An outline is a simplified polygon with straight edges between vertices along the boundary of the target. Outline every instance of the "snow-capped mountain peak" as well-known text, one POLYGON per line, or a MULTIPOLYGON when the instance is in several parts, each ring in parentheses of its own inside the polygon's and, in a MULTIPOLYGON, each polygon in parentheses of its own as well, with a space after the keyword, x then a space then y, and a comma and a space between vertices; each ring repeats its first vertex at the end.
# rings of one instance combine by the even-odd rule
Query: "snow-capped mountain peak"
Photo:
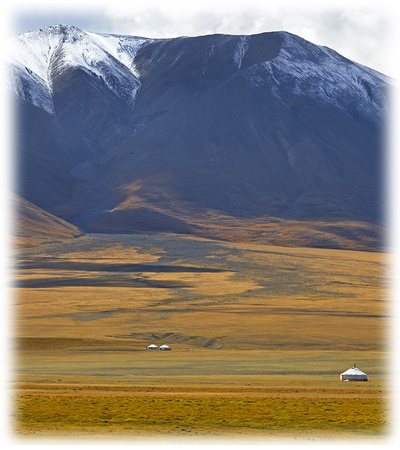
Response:
POLYGON ((70 68, 78 68, 93 76, 103 80, 112 91, 133 106, 140 84, 137 71, 133 62, 136 52, 147 40, 142 38, 128 37, 87 33, 72 25, 55 25, 8 38, 6 57, 11 68, 10 87, 18 96, 49 112, 54 110, 51 100, 54 78, 60 73, 70 68))

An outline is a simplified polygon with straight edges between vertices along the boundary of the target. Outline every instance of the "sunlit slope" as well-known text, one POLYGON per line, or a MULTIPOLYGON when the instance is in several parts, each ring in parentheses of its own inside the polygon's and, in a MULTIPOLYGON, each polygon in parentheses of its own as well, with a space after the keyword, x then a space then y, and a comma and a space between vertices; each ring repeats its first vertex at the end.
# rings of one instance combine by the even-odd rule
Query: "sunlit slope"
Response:
POLYGON ((28 247, 59 242, 78 237, 84 234, 79 228, 49 213, 18 196, 13 195, 11 205, 13 216, 12 229, 11 231, 14 244, 18 247, 28 247))

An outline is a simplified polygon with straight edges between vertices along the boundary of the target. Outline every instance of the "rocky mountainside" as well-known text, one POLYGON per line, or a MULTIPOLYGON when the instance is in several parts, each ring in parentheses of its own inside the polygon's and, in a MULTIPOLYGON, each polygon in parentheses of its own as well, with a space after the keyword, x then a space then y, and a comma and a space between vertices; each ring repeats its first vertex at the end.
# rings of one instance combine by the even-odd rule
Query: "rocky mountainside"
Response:
POLYGON ((248 36, 217 35, 158 39, 90 33, 60 24, 9 38, 9 84, 17 103, 18 193, 24 198, 88 231, 116 232, 165 231, 196 234, 207 237, 281 244, 365 249, 380 247, 384 220, 384 138, 390 80, 380 73, 349 60, 329 48, 318 46, 290 33, 274 32, 248 36))

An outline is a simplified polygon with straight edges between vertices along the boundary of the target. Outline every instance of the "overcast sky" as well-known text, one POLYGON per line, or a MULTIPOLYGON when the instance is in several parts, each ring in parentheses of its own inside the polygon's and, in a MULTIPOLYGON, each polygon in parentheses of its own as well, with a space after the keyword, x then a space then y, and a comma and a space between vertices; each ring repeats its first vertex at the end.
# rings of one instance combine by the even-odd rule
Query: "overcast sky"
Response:
POLYGON ((8 34, 18 34, 40 27, 62 23, 73 24, 86 31, 135 35, 155 38, 160 37, 192 36, 216 33, 239 34, 251 34, 269 31, 285 30, 296 34, 316 44, 329 46, 345 56, 389 75, 395 76, 395 65, 393 37, 396 11, 395 2, 383 0, 377 1, 325 0, 315 1, 263 0, 246 0, 239 2, 232 0, 195 1, 157 0, 134 0, 121 2, 117 0, 77 1, 73 0, 54 2, 13 0, 8 11, 10 28, 8 34))

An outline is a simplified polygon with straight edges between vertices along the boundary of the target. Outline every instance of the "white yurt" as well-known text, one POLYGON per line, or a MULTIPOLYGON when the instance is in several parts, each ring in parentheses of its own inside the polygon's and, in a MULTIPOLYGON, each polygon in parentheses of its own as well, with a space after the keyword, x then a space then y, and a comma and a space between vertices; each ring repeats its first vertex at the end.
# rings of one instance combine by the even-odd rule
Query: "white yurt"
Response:
POLYGON ((158 348, 161 350, 171 350, 171 346, 170 348, 169 346, 165 344, 161 346, 158 348))
POLYGON ((349 369, 341 374, 340 375, 340 380, 343 381, 368 381, 368 376, 367 374, 363 372, 354 365, 354 367, 349 369))
POLYGON ((158 346, 154 344, 152 344, 148 346, 147 349, 150 350, 157 350, 158 348, 158 346))

